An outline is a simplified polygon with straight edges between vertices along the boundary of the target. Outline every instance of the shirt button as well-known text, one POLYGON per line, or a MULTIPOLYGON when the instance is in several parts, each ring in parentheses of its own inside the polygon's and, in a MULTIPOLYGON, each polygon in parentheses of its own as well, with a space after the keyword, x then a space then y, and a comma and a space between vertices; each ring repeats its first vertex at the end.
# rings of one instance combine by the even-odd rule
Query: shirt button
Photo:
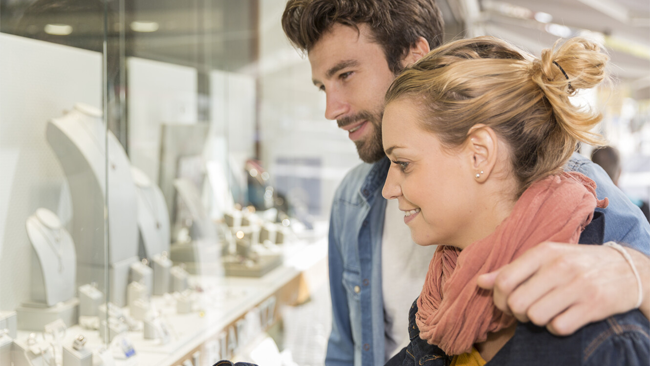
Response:
POLYGON ((369 284, 369 280, 368 279, 364 279, 363 281, 363 285, 366 286, 370 285, 369 284))
POLYGON ((368 196, 369 195, 369 191, 366 189, 365 188, 362 192, 364 196, 368 196))
POLYGON ((370 345, 366 343, 365 345, 364 343, 364 347, 363 345, 365 351, 369 351, 370 349, 370 345))
POLYGON ((359 286, 355 286, 354 289, 355 293, 359 293, 360 292, 360 288, 359 286))

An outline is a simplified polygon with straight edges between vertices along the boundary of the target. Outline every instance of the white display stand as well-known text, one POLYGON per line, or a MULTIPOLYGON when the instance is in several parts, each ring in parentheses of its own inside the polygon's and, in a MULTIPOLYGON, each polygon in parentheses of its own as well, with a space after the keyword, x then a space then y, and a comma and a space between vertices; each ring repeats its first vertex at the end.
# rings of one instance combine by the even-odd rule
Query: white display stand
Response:
POLYGON ((182 178, 174 180, 174 186, 182 201, 184 202, 187 209, 192 220, 192 229, 190 234, 193 240, 202 240, 209 241, 216 240, 216 233, 214 224, 211 221, 205 207, 202 202, 201 195, 198 189, 193 182, 185 178, 182 178))
POLYGON ((165 199, 162 192, 159 187, 152 183, 145 173, 135 167, 131 167, 132 175, 137 189, 138 199, 138 209, 137 220, 140 236, 139 235, 144 252, 140 256, 150 260, 156 255, 169 251, 170 239, 170 225, 169 214, 165 199))
POLYGON ((75 293, 76 269, 76 257, 74 245, 72 238, 62 225, 57 216, 49 210, 41 208, 28 218, 26 224, 27 233, 33 248, 30 291, 32 301, 44 303, 48 306, 53 306, 58 303, 67 301, 73 298, 75 293))
POLYGON ((72 235, 76 246, 78 266, 78 278, 83 280, 83 284, 93 281, 99 283, 99 289, 103 290, 105 270, 109 271, 110 288, 108 294, 111 301, 121 306, 125 305, 130 264, 138 260, 137 194, 131 173, 131 165, 122 146, 112 133, 107 131, 102 119, 102 112, 88 105, 76 104, 74 109, 62 117, 49 120, 46 131, 46 137, 52 149, 56 154, 65 173, 70 189, 73 206, 72 235), (108 238, 108 258, 105 258, 104 241, 108 238), (104 267, 106 262, 110 265, 108 269, 104 267))

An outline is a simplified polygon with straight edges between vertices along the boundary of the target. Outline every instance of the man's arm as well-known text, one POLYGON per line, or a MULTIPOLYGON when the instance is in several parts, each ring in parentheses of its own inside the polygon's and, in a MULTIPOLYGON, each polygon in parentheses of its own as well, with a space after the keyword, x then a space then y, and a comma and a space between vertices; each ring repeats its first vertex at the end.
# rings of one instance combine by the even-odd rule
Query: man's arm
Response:
MULTIPOLYGON (((637 301, 638 292, 636 279, 630 266, 621 254, 609 247, 585 245, 577 246, 554 243, 544 243, 532 249, 516 260, 496 271, 479 278, 479 286, 492 290, 496 306, 502 310, 511 312, 521 321, 531 321, 540 326, 546 325, 552 333, 564 335, 571 334, 588 323, 632 310, 637 301)), ((611 181, 600 167, 579 157, 573 157, 571 169, 582 173, 596 181, 598 198, 609 198, 609 205, 605 212, 605 241, 614 241, 625 245, 639 273, 643 287, 643 302, 640 309, 650 319, 650 226, 641 213, 611 181)))
POLYGON ((325 364, 327 366, 336 366, 343 365, 350 366, 354 364, 354 350, 347 297, 346 291, 342 283, 343 269, 343 262, 335 231, 334 215, 335 205, 333 205, 330 221, 328 251, 329 263, 329 275, 332 309, 332 327, 328 342, 325 364))

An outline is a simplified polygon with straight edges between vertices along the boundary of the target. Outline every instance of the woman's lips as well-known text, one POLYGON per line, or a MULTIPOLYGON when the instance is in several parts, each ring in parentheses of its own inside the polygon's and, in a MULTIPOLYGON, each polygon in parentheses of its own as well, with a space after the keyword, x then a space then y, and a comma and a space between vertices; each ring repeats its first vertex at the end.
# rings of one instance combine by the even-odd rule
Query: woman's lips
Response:
POLYGON ((404 220, 405 224, 407 224, 415 218, 419 214, 421 210, 418 207, 417 209, 406 211, 405 212, 404 220))

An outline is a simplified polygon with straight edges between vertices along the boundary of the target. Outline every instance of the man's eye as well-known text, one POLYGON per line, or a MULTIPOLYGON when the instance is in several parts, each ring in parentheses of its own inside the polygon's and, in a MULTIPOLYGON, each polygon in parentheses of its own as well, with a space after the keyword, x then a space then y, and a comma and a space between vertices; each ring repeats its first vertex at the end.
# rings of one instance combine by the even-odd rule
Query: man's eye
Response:
POLYGON ((351 70, 350 72, 346 72, 339 75, 340 79, 345 80, 352 74, 351 70))
POLYGON ((319 91, 323 91, 323 92, 325 91, 325 87, 324 85, 320 85, 319 87, 318 85, 318 89, 319 91))

